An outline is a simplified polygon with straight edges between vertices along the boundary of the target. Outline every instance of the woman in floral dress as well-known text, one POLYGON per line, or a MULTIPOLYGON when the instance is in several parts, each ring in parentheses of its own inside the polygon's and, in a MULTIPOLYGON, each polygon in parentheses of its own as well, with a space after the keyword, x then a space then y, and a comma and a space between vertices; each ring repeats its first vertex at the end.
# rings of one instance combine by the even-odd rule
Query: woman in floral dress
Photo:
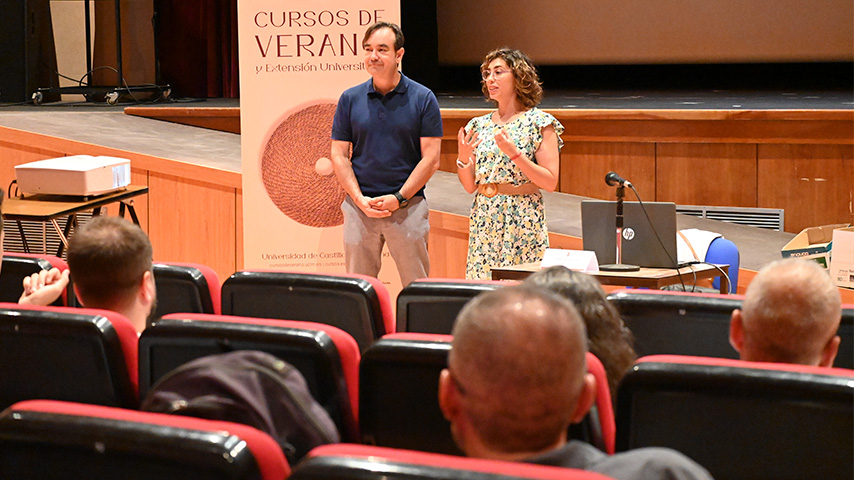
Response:
POLYGON ((560 135, 564 129, 554 116, 536 108, 542 97, 542 89, 534 65, 523 52, 504 48, 490 52, 481 65, 482 89, 487 99, 497 105, 497 110, 471 120, 458 134, 458 176, 467 193, 476 192, 471 212, 466 277, 473 279, 490 279, 492 267, 515 265, 539 261, 549 243, 541 189, 554 192, 558 182, 560 135))

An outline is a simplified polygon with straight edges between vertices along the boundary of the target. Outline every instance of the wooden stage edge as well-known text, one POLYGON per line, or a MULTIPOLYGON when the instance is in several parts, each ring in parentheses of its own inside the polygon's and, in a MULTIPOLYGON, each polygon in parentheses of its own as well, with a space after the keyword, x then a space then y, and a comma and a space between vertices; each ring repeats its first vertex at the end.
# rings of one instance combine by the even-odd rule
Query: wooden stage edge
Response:
POLYGON ((125 107, 124 113, 130 115, 176 123, 238 134, 240 133, 240 107, 140 107, 125 107))
MULTIPOLYGON (((854 110, 799 109, 751 110, 719 110, 679 109, 645 110, 635 109, 543 109, 553 114, 560 120, 589 120, 593 119, 619 121, 656 120, 687 121, 739 121, 752 120, 775 121, 809 121, 854 122, 854 110)), ((240 134, 240 107, 150 107, 132 106, 124 109, 125 114, 240 134)), ((468 119, 488 111, 488 109, 442 109, 443 119, 468 119)), ((836 138, 838 142, 852 144, 854 140, 849 129, 843 136, 836 138)))

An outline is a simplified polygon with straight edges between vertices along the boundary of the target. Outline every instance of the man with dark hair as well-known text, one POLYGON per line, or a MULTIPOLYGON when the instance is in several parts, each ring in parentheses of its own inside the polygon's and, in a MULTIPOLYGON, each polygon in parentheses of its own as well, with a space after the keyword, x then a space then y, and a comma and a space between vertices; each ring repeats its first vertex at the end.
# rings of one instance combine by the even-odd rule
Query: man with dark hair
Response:
MULTIPOLYGON (((69 269, 74 280, 74 290, 83 307, 115 311, 127 317, 139 333, 144 329, 149 316, 156 306, 156 292, 152 268, 152 247, 147 236, 140 227, 119 217, 104 216, 93 218, 71 237, 67 253, 69 269)), ((40 299, 39 305, 46 305, 58 298, 62 290, 56 288, 57 283, 39 282, 36 277, 40 274, 35 274, 24 281, 24 296, 40 299)), ((68 274, 67 270, 63 275, 67 284, 68 274)))
POLYGON ((130 320, 140 333, 156 304, 156 293, 153 272, 152 248, 149 239, 139 226, 121 218, 112 216, 95 217, 70 238, 68 252, 68 262, 74 282, 74 290, 84 307, 111 310, 122 314, 130 320))
POLYGON ((439 385, 439 402, 444 415, 450 422, 455 441, 466 455, 473 457, 525 462, 589 470, 622 480, 635 479, 711 479, 706 470, 678 452, 662 448, 644 448, 609 456, 590 445, 576 440, 568 441, 567 430, 570 424, 581 421, 595 400, 596 390, 595 379, 586 369, 587 340, 584 324, 573 305, 557 294, 535 286, 519 285, 481 294, 467 304, 460 313, 453 330, 453 340, 447 369, 442 372, 439 385))
POLYGON ((380 270, 383 244, 387 243, 404 286, 416 279, 428 276, 429 264, 427 249, 429 207, 424 199, 424 186, 438 167, 442 132, 441 116, 435 95, 427 88, 409 79, 398 70, 404 51, 404 37, 398 25, 380 21, 367 29, 363 42, 365 68, 371 77, 368 81, 347 90, 340 97, 333 122, 331 158, 337 179, 347 194, 342 205, 345 264, 348 272, 376 276, 380 270))
POLYGON ((771 263, 760 270, 747 289, 742 307, 733 311, 730 326, 730 343, 739 353, 742 360, 832 367, 841 341, 837 333, 842 317, 840 292, 826 271, 813 261, 799 258, 790 258, 771 263))

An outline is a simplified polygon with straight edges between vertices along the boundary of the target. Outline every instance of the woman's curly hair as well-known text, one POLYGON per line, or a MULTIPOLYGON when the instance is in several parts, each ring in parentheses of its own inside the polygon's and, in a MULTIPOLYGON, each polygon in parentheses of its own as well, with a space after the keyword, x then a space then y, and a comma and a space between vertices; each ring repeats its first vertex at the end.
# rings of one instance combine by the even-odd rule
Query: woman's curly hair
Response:
POLYGON ((616 307, 611 303, 598 280, 590 275, 560 266, 553 266, 536 272, 525 279, 524 283, 544 287, 560 294, 572 301, 585 324, 587 330, 589 351, 599 358, 605 368, 612 397, 612 401, 616 401, 617 387, 620 381, 636 360, 637 356, 633 346, 634 341, 632 333, 625 325, 616 307))
MULTIPOLYGON (((539 104, 543 96, 543 90, 535 67, 531 59, 522 51, 505 47, 491 51, 486 56, 481 66, 481 72, 486 71, 490 63, 498 58, 502 58, 511 70, 516 81, 515 85, 516 95, 520 102, 527 108, 532 108, 539 104)), ((482 90, 487 100, 493 101, 489 96, 486 80, 482 80, 482 90)))

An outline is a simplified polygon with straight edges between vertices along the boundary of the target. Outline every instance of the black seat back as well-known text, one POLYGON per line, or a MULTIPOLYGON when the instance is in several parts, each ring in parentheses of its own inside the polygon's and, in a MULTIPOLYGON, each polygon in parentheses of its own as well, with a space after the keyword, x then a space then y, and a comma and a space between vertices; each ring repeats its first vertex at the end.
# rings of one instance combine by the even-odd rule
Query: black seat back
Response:
MULTIPOLYGON (((452 437, 449 423, 444 417, 438 404, 438 385, 441 372, 446 367, 451 345, 451 337, 447 335, 412 333, 398 333, 386 336, 374 343, 363 355, 360 368, 359 412, 362 441, 367 444, 380 446, 454 455, 462 455, 452 437)), ((569 436, 593 444, 605 451, 606 447, 597 409, 595 407, 579 424, 570 426, 569 436)), ((612 408, 608 399, 607 408, 612 408)))
POLYGON ((498 288, 504 284, 499 282, 470 281, 449 279, 445 280, 422 279, 414 281, 403 288, 397 297, 396 322, 397 332, 413 332, 443 334, 450 334, 458 313, 470 299, 483 292, 498 288))
POLYGON ((401 333, 380 339, 364 352, 360 366, 360 426, 363 443, 382 446, 456 455, 462 455, 451 437, 449 422, 444 418, 438 403, 438 386, 440 373, 446 367, 451 338, 446 335, 419 335, 419 340, 401 333))
POLYGON ((342 276, 287 272, 237 272, 227 279, 222 286, 222 314, 228 315, 308 321, 322 323, 335 326, 350 334, 356 341, 362 351, 375 340, 386 333, 384 316, 390 313, 390 306, 383 308, 383 302, 389 302, 387 289, 381 292, 367 279, 354 276, 342 276))
POLYGON ((136 374, 136 333, 128 320, 122 317, 123 325, 115 325, 113 320, 85 309, 73 309, 66 307, 28 307, 5 304, 0 306, 0 397, 0 410, 20 400, 37 399, 52 399, 130 408, 135 408, 138 404, 135 378, 136 374), (133 349, 126 355, 125 348, 133 349))
POLYGON ((220 284, 210 285, 206 276, 199 267, 183 264, 156 263, 152 266, 157 292, 157 306, 153 318, 158 318, 170 313, 202 313, 213 314, 218 313, 214 306, 214 298, 219 305, 220 299, 220 284))
POLYGON ((355 441, 357 437, 354 403, 357 394, 356 379, 359 357, 356 343, 343 332, 330 329, 327 325, 311 323, 197 314, 172 314, 156 321, 143 332, 139 339, 140 383, 140 397, 144 398, 156 382, 170 371, 190 361, 204 356, 239 350, 256 350, 272 354, 296 367, 306 380, 310 393, 329 414, 343 438, 355 441))
POLYGON ((739 296, 704 294, 690 294, 679 292, 658 292, 654 293, 632 292, 617 292, 609 295, 608 300, 612 302, 619 311, 626 325, 634 335, 634 346, 638 356, 666 354, 705 356, 721 358, 739 359, 738 354, 729 343, 729 329, 732 310, 741 307, 743 299, 739 296))
POLYGON ((277 480, 287 475, 289 468, 280 447, 268 435, 249 426, 194 418, 54 401, 20 402, 0 416, 0 478, 61 479, 67 478, 148 480, 152 479, 177 480, 193 479, 208 480, 264 480, 275 477, 261 472, 276 473, 277 480))
POLYGON ((724 359, 671 356, 653 356, 641 359, 627 374, 619 386, 617 413, 617 451, 649 446, 661 446, 673 448, 687 455, 708 469, 714 478, 729 479, 775 480, 817 478, 854 479, 854 371, 782 364, 754 363, 724 359))

